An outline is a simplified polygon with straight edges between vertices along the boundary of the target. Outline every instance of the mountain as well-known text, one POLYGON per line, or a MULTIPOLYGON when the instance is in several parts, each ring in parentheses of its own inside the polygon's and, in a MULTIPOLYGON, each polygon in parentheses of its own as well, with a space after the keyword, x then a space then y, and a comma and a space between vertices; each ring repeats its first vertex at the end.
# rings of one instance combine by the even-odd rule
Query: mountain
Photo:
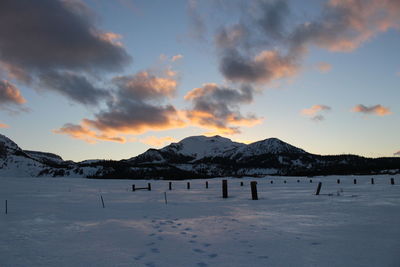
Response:
POLYGON ((220 136, 192 136, 166 146, 160 149, 150 149, 139 155, 126 160, 117 161, 109 160, 86 160, 79 162, 65 161, 59 156, 52 153, 26 150, 22 150, 17 144, 5 136, 0 134, 0 176, 54 176, 100 178, 135 179, 181 179, 228 176, 299 175, 360 174, 400 173, 400 158, 378 158, 374 159, 351 155, 324 156, 312 154, 276 138, 271 138, 249 144, 238 143, 220 136))

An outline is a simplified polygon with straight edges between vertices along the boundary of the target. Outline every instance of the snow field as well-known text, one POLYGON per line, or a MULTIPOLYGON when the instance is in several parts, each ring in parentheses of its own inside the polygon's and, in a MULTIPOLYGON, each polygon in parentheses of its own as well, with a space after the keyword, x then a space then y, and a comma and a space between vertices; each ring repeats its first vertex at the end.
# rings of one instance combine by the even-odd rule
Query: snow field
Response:
POLYGON ((319 266, 400 266, 400 175, 390 176, 375 176, 375 185, 370 185, 370 176, 333 176, 312 178, 313 183, 309 182, 310 178, 278 177, 228 179, 229 198, 222 199, 221 179, 208 179, 209 189, 205 188, 205 180, 172 181, 172 191, 168 190, 168 181, 122 180, 101 180, 58 178, 0 178, 0 266, 319 266), (250 184, 253 179, 257 182, 259 200, 251 201, 250 184), (131 184, 144 188, 149 181, 152 185, 152 191, 143 190, 131 192, 131 184), (323 183, 320 197, 314 195, 319 180, 323 183), (8 215, 4 213, 4 201, 8 199, 8 215), (395 177, 396 185, 390 185, 390 177, 395 177), (164 192, 167 193, 168 205, 164 201, 164 192), (100 197, 104 198, 105 206, 103 210, 100 197), (187 182, 191 182, 191 190, 186 189, 187 182), (342 184, 335 184, 338 177, 342 184), (352 184, 355 177, 358 184, 352 184), (245 186, 240 186, 242 180, 245 186))

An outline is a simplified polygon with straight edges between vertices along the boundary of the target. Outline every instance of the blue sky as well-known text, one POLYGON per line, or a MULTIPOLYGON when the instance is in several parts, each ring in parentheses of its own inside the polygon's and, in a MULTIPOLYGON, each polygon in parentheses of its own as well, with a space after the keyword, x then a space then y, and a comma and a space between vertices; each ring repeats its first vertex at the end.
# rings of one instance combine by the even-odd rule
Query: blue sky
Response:
POLYGON ((250 142, 272 137, 276 137, 310 152, 320 154, 357 154, 370 157, 392 156, 400 150, 400 123, 398 101, 400 97, 400 33, 400 4, 393 0, 301 1, 260 0, 256 1, 191 1, 87 0, 83 2, 76 0, 35 2, 20 0, 1 3, 0 26, 0 130, 23 148, 57 153, 65 159, 80 160, 95 158, 119 159, 132 157, 152 147, 160 147, 192 135, 219 134, 240 142, 250 142), (18 4, 38 18, 33 23, 25 13, 19 14, 18 4), (47 26, 54 21, 55 29, 47 26), (50 15, 61 14, 58 19, 50 15))

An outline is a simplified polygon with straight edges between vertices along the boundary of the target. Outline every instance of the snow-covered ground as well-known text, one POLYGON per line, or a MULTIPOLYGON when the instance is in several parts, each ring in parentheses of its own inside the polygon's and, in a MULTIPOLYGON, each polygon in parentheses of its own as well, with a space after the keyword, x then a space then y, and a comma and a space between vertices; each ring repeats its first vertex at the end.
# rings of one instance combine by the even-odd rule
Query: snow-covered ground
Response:
POLYGON ((168 181, 97 180, 62 178, 0 178, 0 266, 207 266, 393 266, 400 267, 400 176, 375 176, 375 185, 370 184, 370 176, 336 176, 313 178, 313 183, 309 183, 309 178, 279 177, 228 179, 229 199, 221 198, 221 179, 209 179, 209 189, 205 189, 205 180, 191 180, 191 190, 186 189, 186 181, 172 181, 174 190, 168 191, 168 181), (252 179, 258 181, 259 201, 251 200, 249 183, 252 179), (145 186, 151 181, 152 191, 130 191, 131 185, 145 186), (322 196, 313 195, 318 181, 322 181, 322 196), (396 185, 389 185, 389 177, 395 177, 396 185), (8 199, 8 215, 4 211, 4 201, 8 199), (101 204, 100 196, 104 198, 105 208, 101 204), (168 205, 164 200, 164 191, 167 195, 168 205), (336 178, 341 178, 341 184, 336 184, 336 178), (353 178, 358 178, 358 183, 354 186, 353 178), (240 186, 242 180, 245 186, 240 186))

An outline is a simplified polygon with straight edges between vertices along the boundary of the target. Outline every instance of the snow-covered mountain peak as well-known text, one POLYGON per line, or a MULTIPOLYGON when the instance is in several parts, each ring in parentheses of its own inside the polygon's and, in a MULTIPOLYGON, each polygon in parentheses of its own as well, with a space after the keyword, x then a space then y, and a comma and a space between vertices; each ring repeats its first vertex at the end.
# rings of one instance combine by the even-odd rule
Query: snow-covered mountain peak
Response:
POLYGON ((1 134, 0 135, 0 148, 5 149, 9 152, 19 150, 21 150, 17 144, 7 137, 1 134))
POLYGON ((190 156, 196 159, 199 159, 205 157, 213 157, 224 153, 231 150, 246 146, 245 144, 234 142, 232 140, 217 135, 212 137, 202 136, 194 136, 188 137, 184 139, 177 143, 173 143, 161 149, 161 151, 166 152, 173 152, 181 154, 186 156, 190 156))
POLYGON ((231 157, 238 157, 242 158, 264 154, 301 154, 308 153, 303 150, 284 142, 277 138, 269 138, 264 140, 263 140, 252 143, 235 151, 231 157))

